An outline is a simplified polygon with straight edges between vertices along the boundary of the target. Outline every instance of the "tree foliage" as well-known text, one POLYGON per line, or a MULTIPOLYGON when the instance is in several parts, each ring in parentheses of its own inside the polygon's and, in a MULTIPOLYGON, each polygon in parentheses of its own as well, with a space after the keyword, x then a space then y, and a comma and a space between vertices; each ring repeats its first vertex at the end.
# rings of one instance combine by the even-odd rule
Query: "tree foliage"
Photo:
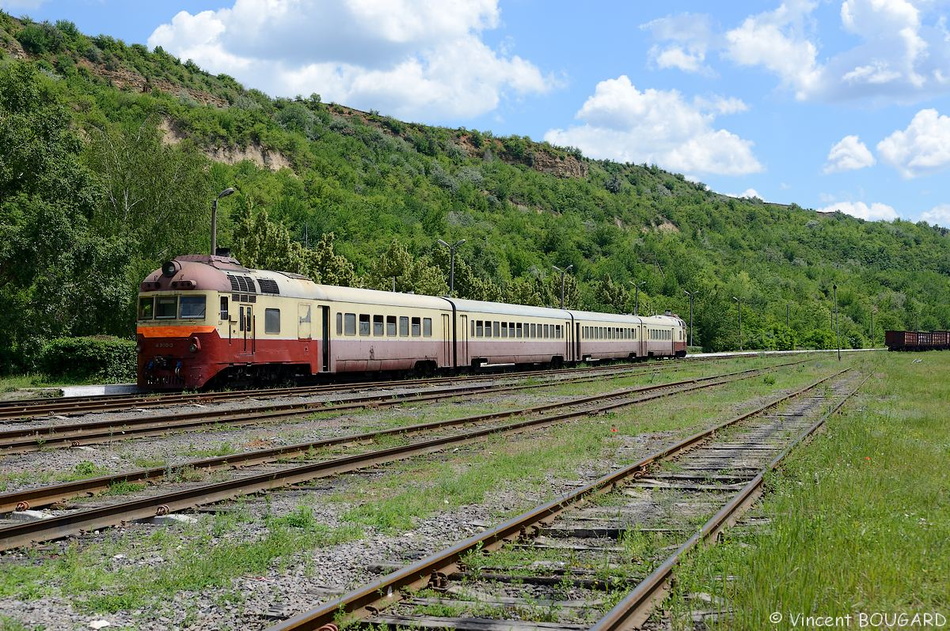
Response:
POLYGON ((0 361, 6 370, 29 366, 46 339, 102 333, 130 338, 134 331, 134 297, 141 278, 173 255, 209 251, 210 206, 218 191, 234 186, 239 192, 218 204, 218 243, 230 246, 244 265, 301 273, 325 283, 393 290, 446 295, 452 259, 438 239, 467 241, 455 254, 455 294, 464 298, 559 306, 562 278, 553 268, 572 269, 564 278, 565 305, 572 308, 650 314, 669 310, 686 318, 693 293, 693 340, 706 349, 817 347, 881 345, 884 328, 950 329, 950 236, 945 228, 903 221, 874 222, 749 199, 728 198, 655 166, 587 160, 576 149, 555 147, 520 136, 500 138, 486 131, 427 127, 324 102, 319 96, 274 99, 167 54, 105 36, 87 37, 69 23, 39 24, 0 14, 0 47, 16 39, 27 51, 27 59, 4 58, 0 66, 0 282, 0 311, 19 315, 0 322, 0 361), (119 72, 130 80, 125 90, 108 83, 119 72))

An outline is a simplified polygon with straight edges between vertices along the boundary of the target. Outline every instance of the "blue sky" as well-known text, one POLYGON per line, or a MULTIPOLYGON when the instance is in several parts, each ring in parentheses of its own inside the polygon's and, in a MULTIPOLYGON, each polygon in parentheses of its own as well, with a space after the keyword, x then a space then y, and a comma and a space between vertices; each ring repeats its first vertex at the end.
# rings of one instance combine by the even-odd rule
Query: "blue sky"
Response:
POLYGON ((950 0, 785 0, 636 2, 629 0, 177 0, 0 0, 0 9, 39 21, 70 20, 88 35, 106 34, 127 42, 155 46, 276 97, 317 94, 330 101, 415 122, 526 136, 580 149, 589 157, 658 165, 724 193, 824 210, 839 210, 870 220, 908 219, 950 226, 950 0))

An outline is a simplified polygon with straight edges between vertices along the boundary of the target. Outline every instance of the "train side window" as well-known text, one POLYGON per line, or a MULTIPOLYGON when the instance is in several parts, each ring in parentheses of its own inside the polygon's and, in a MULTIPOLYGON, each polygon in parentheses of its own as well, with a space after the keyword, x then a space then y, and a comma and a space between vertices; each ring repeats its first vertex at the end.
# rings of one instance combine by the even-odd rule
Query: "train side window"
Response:
POLYGON ((421 336, 421 319, 418 317, 412 317, 411 322, 411 326, 412 336, 417 337, 421 336))
POLYGON ((563 329, 562 325, 557 325, 556 328, 556 336, 559 340, 563 338, 563 329))
POLYGON ((508 326, 506 322, 501 322, 501 337, 503 338, 507 338, 508 336, 508 326))
POLYGON ((388 336, 395 337, 397 333, 397 320, 396 316, 386 316, 386 332, 388 336))
POLYGON ((225 321, 229 320, 229 302, 227 296, 221 296, 220 299, 219 319, 225 321))
POLYGON ((370 314, 359 314, 359 336, 370 336, 370 314))
POLYGON ((280 310, 273 308, 265 308, 265 334, 280 334, 280 310))
MULTIPOLYGON (((154 318, 154 297, 143 297, 139 299, 138 314, 138 320, 150 320, 154 318)), ((221 299, 226 301, 226 297, 221 299)))
MULTIPOLYGON (((484 327, 485 337, 489 338, 493 337, 493 325, 492 321, 484 321, 484 327)), ((496 327, 497 327, 497 323, 494 323, 496 327)), ((497 332, 495 336, 497 337, 497 332)))
POLYGON ((516 336, 518 338, 522 338, 523 336, 523 324, 519 322, 515 324, 516 336))
POLYGON ((497 338, 500 337, 500 323, 496 321, 495 320, 492 324, 493 333, 493 337, 497 338))
POLYGON ((344 313, 344 334, 348 336, 352 336, 356 335, 356 313, 344 313))
POLYGON ((409 318, 406 316, 399 316, 399 335, 402 337, 409 337, 409 318))
POLYGON ((336 335, 343 335, 343 313, 336 313, 336 335))
POLYGON ((537 325, 534 323, 530 323, 529 337, 534 338, 536 337, 536 329, 537 325))
POLYGON ((473 323, 475 337, 483 337, 484 328, 483 321, 479 320, 473 323))
POLYGON ((177 297, 173 296, 159 296, 156 300, 156 318, 161 319, 174 319, 177 314, 177 297))
POLYGON ((432 337, 432 318, 423 318, 423 337, 432 337))
POLYGON ((179 318, 184 319, 201 320, 205 319, 206 311, 206 296, 186 296, 182 295, 180 299, 180 311, 179 318))
POLYGON ((373 335, 378 337, 382 337, 385 333, 384 320, 384 316, 380 315, 373 315, 373 335))

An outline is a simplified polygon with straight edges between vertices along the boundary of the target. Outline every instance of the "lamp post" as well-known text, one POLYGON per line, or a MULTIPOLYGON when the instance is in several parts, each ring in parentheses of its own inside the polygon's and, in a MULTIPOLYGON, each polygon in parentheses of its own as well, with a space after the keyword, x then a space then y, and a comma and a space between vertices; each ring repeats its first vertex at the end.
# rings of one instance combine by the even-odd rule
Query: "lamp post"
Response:
POLYGON ((733 299, 737 304, 738 330, 739 334, 739 338, 740 352, 743 351, 743 344, 741 322, 741 302, 738 298, 734 296, 733 299))
POLYGON ((689 300, 689 346, 692 347, 693 345, 693 292, 688 291, 684 290, 684 293, 688 296, 689 300))
POLYGON ((467 241, 463 239, 457 241, 451 245, 442 239, 438 239, 438 243, 450 249, 450 295, 454 295, 455 256, 456 249, 467 241))
POLYGON ((565 304, 565 278, 567 273, 573 269, 573 265, 570 265, 563 269, 559 268, 558 266, 552 265, 553 269, 561 274, 561 287, 560 304, 560 308, 563 309, 565 304))
POLYGON ((635 306, 634 315, 639 315, 639 294, 640 286, 646 281, 637 282, 633 281, 635 288, 635 306))
POLYGON ((839 362, 841 359, 840 336, 840 331, 838 313, 837 290, 837 285, 833 283, 834 303, 834 318, 836 342, 837 356, 839 362))
POLYGON ((214 200, 212 205, 211 228, 211 255, 215 256, 217 251, 216 228, 217 222, 216 220, 218 200, 234 193, 235 189, 230 186, 219 193, 214 200))

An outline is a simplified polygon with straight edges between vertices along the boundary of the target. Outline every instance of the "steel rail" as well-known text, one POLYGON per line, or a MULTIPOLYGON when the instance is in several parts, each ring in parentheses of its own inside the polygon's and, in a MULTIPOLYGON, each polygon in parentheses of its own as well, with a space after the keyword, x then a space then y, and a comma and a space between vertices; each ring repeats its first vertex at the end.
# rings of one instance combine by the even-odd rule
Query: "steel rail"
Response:
MULTIPOLYGON (((162 435, 175 431, 220 424, 243 425, 283 420, 314 412, 334 412, 362 408, 372 405, 395 405, 412 402, 428 402, 454 398, 464 395, 492 394, 548 387, 552 383, 500 385, 492 382, 426 392, 386 393, 354 397, 336 403, 329 401, 311 401, 259 406, 246 412, 236 412, 232 410, 173 413, 140 418, 131 418, 64 425, 56 425, 0 431, 0 453, 21 453, 54 447, 69 447, 128 439, 134 437, 162 435)), ((603 375, 577 375, 557 380, 555 385, 583 383, 602 379, 603 375)), ((775 366, 780 367, 803 362, 792 362, 775 366)), ((627 373, 620 373, 619 377, 624 377, 627 373)))
MULTIPOLYGON (((195 393, 151 393, 99 395, 62 398, 42 398, 0 402, 0 420, 26 419, 58 414, 79 414, 136 408, 183 404, 204 404, 241 399, 253 399, 301 396, 311 396, 327 393, 350 392, 375 388, 423 386, 495 379, 500 376, 517 378, 543 376, 551 376, 555 382, 564 372, 547 370, 535 370, 432 378, 383 380, 379 381, 360 381, 281 388, 236 390, 195 393)), ((612 364, 608 365, 574 369, 567 371, 634 373, 644 372, 657 365, 612 364)))
POLYGON ((591 627, 591 631, 618 631, 640 628, 649 617, 657 603, 662 602, 668 593, 673 571, 687 553, 701 543, 713 540, 724 529, 735 523, 739 516, 751 507, 763 492, 765 474, 776 469, 792 450, 811 436, 834 414, 863 387, 869 377, 866 377, 858 386, 844 397, 828 412, 799 435, 777 455, 723 507, 619 603, 591 627))
POLYGON ((495 551, 506 542, 537 532, 541 527, 550 525, 556 516, 574 505, 596 496, 611 492, 632 479, 640 478, 654 463, 690 448, 725 428, 762 413, 807 392, 851 369, 845 369, 821 379, 792 393, 784 395, 758 408, 686 438, 633 464, 611 473, 577 490, 559 497, 446 549, 381 578, 310 611, 305 612, 271 627, 268 631, 312 631, 331 628, 338 619, 352 620, 373 616, 387 606, 399 600, 404 590, 414 590, 430 584, 436 586, 444 582, 446 575, 458 570, 463 556, 477 550, 495 551))
MULTIPOLYGON (((301 465, 279 471, 253 475, 213 484, 203 485, 189 489, 21 524, 0 528, 0 551, 16 548, 42 541, 56 539, 134 520, 147 518, 262 491, 347 472, 374 465, 439 451, 450 445, 464 444, 496 434, 519 432, 531 428, 591 415, 668 396, 716 386, 729 381, 717 382, 705 377, 703 382, 686 381, 680 389, 670 389, 668 385, 658 385, 657 388, 667 387, 668 392, 656 392, 630 400, 602 404, 582 409, 472 431, 452 436, 441 437, 409 445, 389 448, 358 455, 346 456, 326 461, 301 465)), ((763 369, 756 369, 728 375, 732 377, 758 373, 763 369)), ((561 407, 578 405, 572 402, 561 407)), ((603 395, 591 398, 607 398, 603 395)))
POLYGON ((538 405, 506 411, 489 413, 348 435, 269 449, 252 451, 224 456, 195 460, 174 465, 139 470, 0 494, 0 514, 14 510, 25 510, 45 506, 110 488, 114 484, 122 482, 153 482, 187 469, 208 471, 220 468, 239 468, 298 456, 329 447, 374 441, 382 437, 412 434, 444 428, 538 413, 553 409, 564 408, 613 397, 638 394, 731 376, 727 375, 645 386, 638 386, 600 395, 594 395, 565 402, 538 405))

